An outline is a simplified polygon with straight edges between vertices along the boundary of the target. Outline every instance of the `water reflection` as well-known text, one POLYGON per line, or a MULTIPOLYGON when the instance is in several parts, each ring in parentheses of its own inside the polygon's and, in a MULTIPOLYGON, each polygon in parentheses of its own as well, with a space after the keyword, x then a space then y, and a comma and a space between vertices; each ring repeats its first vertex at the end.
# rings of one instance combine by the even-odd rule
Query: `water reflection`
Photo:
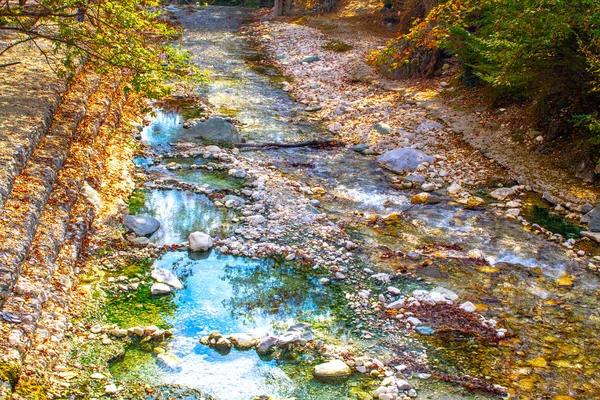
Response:
POLYGON ((198 230, 213 236, 227 232, 231 227, 230 220, 234 213, 226 209, 220 209, 214 205, 210 199, 204 195, 177 190, 151 190, 146 193, 144 206, 136 213, 140 215, 151 215, 160 221, 162 227, 149 239, 154 243, 160 245, 179 244, 187 240, 188 235, 192 232, 198 230))

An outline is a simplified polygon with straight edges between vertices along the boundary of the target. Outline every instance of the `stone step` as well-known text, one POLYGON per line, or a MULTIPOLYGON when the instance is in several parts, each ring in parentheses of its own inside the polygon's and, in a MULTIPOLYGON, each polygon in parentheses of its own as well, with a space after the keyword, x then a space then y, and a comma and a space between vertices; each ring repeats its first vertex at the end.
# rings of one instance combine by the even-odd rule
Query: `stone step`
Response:
POLYGON ((47 337, 48 328, 60 323, 65 313, 56 314, 56 309, 66 310, 69 304, 68 297, 76 275, 73 269, 78 259, 95 212, 95 207, 88 181, 99 184, 104 167, 103 161, 106 157, 106 148, 114 130, 120 122, 121 109, 126 99, 116 90, 111 107, 104 122, 96 129, 90 129, 73 143, 69 157, 59 175, 53 192, 40 218, 40 224, 33 239, 26 261, 22 264, 18 278, 2 308, 2 312, 9 312, 20 316, 23 322, 19 324, 0 323, 3 334, 0 338, 0 349, 6 350, 7 360, 16 370, 20 370, 22 361, 31 349, 38 326, 42 326, 37 347, 44 348, 44 342, 58 340, 54 334, 47 337))
MULTIPOLYGON (((77 100, 64 102, 47 137, 43 138, 21 174, 15 179, 11 193, 5 204, 0 220, 0 292, 4 295, 8 294, 19 274, 19 267, 25 258, 36 230, 40 216, 53 190, 57 177, 70 153, 72 144, 85 144, 87 140, 95 136, 107 115, 114 89, 114 83, 107 80, 98 84, 92 82, 91 86, 98 86, 98 90, 89 98, 86 114, 83 106, 77 100), (73 118, 79 120, 76 125, 72 122, 73 118)), ((79 95, 71 95, 76 99, 81 99, 79 95)), ((86 85, 80 89, 88 90, 86 85)))
MULTIPOLYGON (((7 86, 2 95, 6 98, 10 98, 10 103, 0 111, 0 174, 0 209, 2 209, 10 194, 15 178, 21 173, 40 141, 46 134, 52 124, 54 116, 65 102, 70 104, 74 100, 80 106, 86 102, 90 92, 83 90, 82 81, 88 74, 87 70, 81 71, 70 85, 64 80, 35 68, 26 70, 18 74, 18 89, 7 86), (65 99, 65 95, 71 87, 70 93, 78 93, 79 99, 65 99)), ((0 71, 0 78, 8 85, 15 80, 8 71, 0 71)), ((92 91, 94 87, 84 87, 92 91)), ((78 123, 77 119, 73 121, 74 125, 78 123)))

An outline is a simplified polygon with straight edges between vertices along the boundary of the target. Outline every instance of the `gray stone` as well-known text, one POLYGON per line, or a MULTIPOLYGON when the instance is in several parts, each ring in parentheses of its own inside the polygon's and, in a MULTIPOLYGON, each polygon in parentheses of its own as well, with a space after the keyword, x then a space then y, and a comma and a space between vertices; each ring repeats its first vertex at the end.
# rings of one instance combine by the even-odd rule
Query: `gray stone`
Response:
POLYGON ((588 219, 588 223, 589 229, 593 232, 600 232, 600 206, 596 206, 593 210, 586 214, 586 218, 588 219))
POLYGON ((405 181, 411 182, 414 183, 421 183, 425 182, 425 177, 421 175, 415 174, 408 174, 402 179, 405 181))
POLYGON ((341 360, 336 359, 326 363, 320 364, 316 366, 313 372, 314 378, 322 379, 341 378, 345 378, 351 375, 351 370, 349 366, 341 360))
POLYGON ((199 123, 185 131, 182 140, 187 141, 192 141, 205 140, 218 143, 238 143, 241 141, 239 133, 236 127, 225 119, 220 117, 215 117, 199 123))
POLYGON ((232 195, 226 195, 220 200, 225 204, 226 204, 231 201, 234 206, 239 207, 243 207, 246 203, 246 201, 242 198, 238 196, 232 195))
POLYGON ((403 391, 406 390, 410 389, 411 386, 409 382, 403 379, 397 379, 395 382, 398 389, 403 391))
POLYGON ((246 178, 247 174, 246 170, 242 168, 237 168, 239 169, 232 169, 228 170, 228 176, 230 176, 234 178, 242 179, 246 178))
POLYGON ((559 197, 553 195, 549 192, 545 191, 542 196, 544 200, 545 200, 552 204, 557 205, 562 205, 563 202, 562 201, 559 197))
POLYGON ((419 165, 424 162, 434 163, 434 157, 428 156, 420 150, 408 148, 399 148, 386 152, 378 157, 378 162, 385 168, 397 173, 408 172, 416 170, 419 165))
POLYGON ((382 122, 380 122, 373 125, 373 129, 374 129, 379 133, 383 135, 386 135, 390 133, 392 129, 389 125, 382 122))
POLYGON ((255 337, 245 334, 233 334, 235 335, 230 335, 230 339, 233 343, 234 347, 238 350, 243 351, 249 350, 255 347, 258 341, 255 337))
POLYGON ((471 313, 476 311, 476 308, 474 304, 470 302, 466 302, 462 304, 461 304, 459 308, 467 312, 469 312, 471 313))
POLYGON ((164 283, 177 289, 182 289, 182 285, 177 276, 171 271, 167 269, 161 268, 154 268, 151 273, 151 277, 157 281, 157 282, 164 283))
POLYGON ((301 60, 301 63, 309 63, 317 61, 318 61, 321 59, 317 56, 307 56, 301 60))
POLYGON ((125 215, 123 219, 123 224, 137 235, 140 236, 150 236, 157 231, 160 227, 160 222, 156 219, 152 217, 148 216, 141 216, 125 215))
POLYGON ((279 340, 277 337, 273 336, 269 336, 260 341, 260 342, 256 347, 256 352, 260 355, 266 355, 273 351, 273 348, 278 344, 279 340))
POLYGON ((352 150, 359 153, 365 153, 363 152, 369 149, 369 145, 367 144, 357 144, 352 147, 352 150))
POLYGON ((586 231, 582 231, 581 234, 582 236, 587 237, 599 243, 600 243, 600 232, 594 232, 586 231))
POLYGON ((434 334, 434 330, 431 327, 422 325, 421 326, 417 326, 415 329, 417 333, 422 334, 420 335, 430 336, 434 334))

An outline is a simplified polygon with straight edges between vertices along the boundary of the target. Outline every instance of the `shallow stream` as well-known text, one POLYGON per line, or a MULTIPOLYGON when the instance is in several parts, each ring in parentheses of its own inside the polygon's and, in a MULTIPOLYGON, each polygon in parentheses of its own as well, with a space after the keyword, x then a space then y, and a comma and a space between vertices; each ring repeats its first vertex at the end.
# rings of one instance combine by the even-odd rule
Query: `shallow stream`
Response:
MULTIPOLYGON (((441 370, 480 377, 510 388, 517 398, 600 398, 600 342, 597 338, 600 323, 598 278, 560 247, 487 210, 468 210, 446 203, 411 207, 411 192, 395 189, 389 175, 372 159, 345 148, 330 150, 295 149, 245 152, 245 156, 271 164, 294 179, 327 189, 327 194, 318 198, 324 211, 341 221, 357 240, 407 254, 415 251, 419 256, 407 261, 404 257, 380 259, 376 254, 367 254, 362 262, 379 271, 410 270, 430 283, 454 290, 462 299, 472 301, 486 317, 495 319, 515 335, 496 346, 489 346, 465 337, 434 337, 417 339, 441 370), (372 213, 382 216, 376 224, 364 223, 372 213)), ((183 361, 181 371, 170 371, 155 364, 151 355, 133 347, 110 369, 115 377, 124 380, 147 380, 191 386, 222 399, 249 399, 259 395, 318 399, 368 398, 373 382, 354 376, 346 383, 335 385, 318 383, 310 377, 311 358, 284 362, 262 360, 253 352, 236 352, 224 356, 198 343, 198 337, 216 329, 224 333, 271 333, 293 321, 310 322, 323 338, 359 348, 376 347, 378 338, 363 340, 349 332, 341 286, 323 286, 318 282, 322 272, 271 260, 252 260, 220 255, 215 252, 197 259, 179 251, 166 254, 153 265, 175 270, 186 287, 169 300, 172 312, 163 314, 163 323, 175 332, 169 348, 183 361)), ((236 8, 190 7, 177 13, 186 29, 182 44, 195 55, 195 63, 211 72, 211 80, 202 94, 216 111, 240 121, 240 132, 249 141, 294 141, 321 134, 317 126, 286 122, 305 112, 279 88, 277 70, 257 67, 250 61, 261 58, 237 31, 250 11, 236 8)), ((178 190, 147 190, 136 213, 153 215, 164 224, 150 240, 159 245, 182 243, 194 229, 218 236, 233 230, 235 214, 216 208, 206 196, 178 190)), ((177 113, 158 110, 153 122, 142 134, 142 141, 160 153, 182 136, 184 117, 177 113)), ((234 188, 232 180, 217 173, 186 168, 197 160, 174 160, 183 164, 185 169, 173 172, 161 167, 139 160, 148 170, 195 184, 206 184, 216 189, 234 188)), ((436 381, 417 381, 421 398, 472 398, 470 394, 436 381)))

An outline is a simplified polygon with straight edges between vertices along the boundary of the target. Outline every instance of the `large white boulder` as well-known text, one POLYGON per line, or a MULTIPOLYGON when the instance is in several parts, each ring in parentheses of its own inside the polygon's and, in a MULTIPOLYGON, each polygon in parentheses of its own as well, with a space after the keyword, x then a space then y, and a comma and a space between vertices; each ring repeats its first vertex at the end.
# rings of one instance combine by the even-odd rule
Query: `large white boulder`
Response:
POLYGON ((189 247, 191 251, 206 251, 210 249, 213 245, 213 240, 210 235, 202 232, 194 232, 189 235, 188 241, 189 239, 189 247))

